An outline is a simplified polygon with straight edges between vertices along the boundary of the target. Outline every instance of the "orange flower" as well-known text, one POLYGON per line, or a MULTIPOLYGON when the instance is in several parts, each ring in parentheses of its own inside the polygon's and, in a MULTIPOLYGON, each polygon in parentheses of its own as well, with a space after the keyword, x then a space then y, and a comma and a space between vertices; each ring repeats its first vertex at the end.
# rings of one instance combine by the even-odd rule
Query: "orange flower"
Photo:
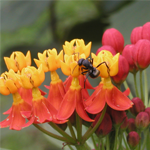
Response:
POLYGON ((99 52, 97 56, 93 53, 91 54, 93 59, 94 59, 93 64, 94 67, 97 67, 97 68, 100 72, 100 76, 104 78, 106 78, 110 76, 115 76, 118 72, 118 67, 119 53, 117 53, 114 57, 111 52, 104 50, 103 50, 99 52), (97 66, 100 64, 103 63, 103 64, 98 67, 97 66))
POLYGON ((85 101, 86 109, 89 113, 94 114, 96 114, 102 111, 106 103, 108 104, 108 106, 115 110, 122 111, 126 110, 132 107, 133 103, 132 102, 125 94, 120 91, 111 83, 111 79, 109 78, 103 78, 102 81, 90 97, 85 101))
POLYGON ((52 50, 50 49, 44 51, 43 54, 39 53, 38 52, 38 56, 39 60, 35 59, 34 60, 36 64, 38 67, 42 64, 44 72, 52 71, 56 71, 59 67, 60 69, 60 59, 62 62, 63 58, 63 51, 59 51, 61 52, 57 55, 57 51, 54 47, 52 50))
POLYGON ((20 130, 22 129, 24 124, 25 124, 26 120, 25 118, 28 118, 30 115, 30 113, 27 114, 29 115, 23 116, 22 112, 30 112, 31 110, 31 106, 23 100, 19 94, 20 93, 15 92, 17 93, 13 94, 13 103, 11 108, 6 112, 3 114, 9 114, 9 115, 6 119, 1 122, 0 123, 0 128, 1 128, 9 127, 9 129, 16 130, 20 130))
POLYGON ((68 119, 73 113, 76 109, 76 111, 80 117, 84 120, 91 122, 94 120, 90 119, 85 110, 83 103, 83 99, 81 91, 81 86, 79 85, 79 81, 77 77, 74 77, 71 83, 71 85, 69 89, 65 95, 58 111, 57 118, 57 119, 62 120, 68 119))
POLYGON ((18 80, 15 72, 11 69, 7 72, 5 72, 1 74, 0 79, 0 93, 4 95, 9 95, 11 93, 16 93, 18 91, 18 87, 19 89, 21 85, 19 84, 21 84, 18 80))
MULTIPOLYGON (((62 120, 62 121, 56 119, 57 110, 50 104, 46 98, 42 96, 40 90, 37 88, 33 88, 32 91, 32 98, 33 96, 32 102, 32 106, 31 117, 29 118, 29 122, 22 127, 26 127, 32 124, 33 123, 37 124, 38 123, 50 122, 50 121, 60 124, 58 123, 63 123, 67 121, 65 120, 66 121, 62 120)), ((28 112, 24 112, 23 114, 24 116, 28 115, 28 112)))
POLYGON ((17 51, 15 53, 14 51, 11 55, 9 59, 9 57, 4 57, 4 60, 8 69, 8 70, 13 69, 16 73, 19 69, 20 72, 24 67, 26 67, 31 65, 31 55, 29 50, 26 55, 26 56, 21 52, 17 51))
POLYGON ((35 67, 31 66, 29 66, 25 68, 23 68, 20 75, 18 75, 18 78, 21 82, 21 86, 24 88, 29 89, 33 89, 31 88, 40 86, 45 79, 45 74, 43 70, 42 65, 40 65, 40 66, 37 70, 35 67))
POLYGON ((63 49, 65 53, 65 54, 70 55, 68 56, 78 53, 80 56, 80 54, 84 54, 86 58, 89 57, 91 49, 91 47, 92 43, 90 42, 85 46, 84 40, 82 39, 73 39, 73 40, 69 42, 67 41, 65 41, 65 45, 63 45, 63 49))

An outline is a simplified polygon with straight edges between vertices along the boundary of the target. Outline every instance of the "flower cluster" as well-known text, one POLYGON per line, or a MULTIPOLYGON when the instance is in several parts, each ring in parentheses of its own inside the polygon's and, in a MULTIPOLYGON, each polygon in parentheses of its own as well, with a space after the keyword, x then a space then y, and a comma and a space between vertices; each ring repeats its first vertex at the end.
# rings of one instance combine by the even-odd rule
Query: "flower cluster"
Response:
MULTIPOLYGON (((55 48, 46 50, 42 53, 38 53, 38 59, 33 59, 37 67, 38 68, 31 66, 31 56, 29 50, 25 56, 22 52, 17 51, 12 53, 10 57, 4 57, 4 60, 8 69, 9 70, 1 74, 0 79, 0 93, 4 95, 13 94, 13 103, 10 109, 3 113, 9 115, 6 119, 0 122, 0 128, 8 127, 13 130, 20 130, 31 125, 32 124, 40 130, 48 135, 65 142, 69 145, 73 145, 80 149, 89 149, 85 144, 86 140, 95 132, 98 138, 103 138, 115 131, 115 141, 112 149, 117 150, 117 147, 122 148, 122 144, 117 145, 117 137, 120 132, 122 136, 124 131, 130 132, 127 139, 128 142, 131 147, 136 147, 140 140, 140 135, 138 138, 136 143, 132 142, 137 134, 137 130, 141 132, 147 129, 150 123, 150 107, 144 106, 144 96, 142 95, 140 99, 137 91, 137 97, 131 100, 127 97, 130 93, 130 89, 125 86, 126 90, 122 92, 120 87, 127 77, 130 71, 136 78, 136 73, 143 70, 149 66, 150 62, 150 34, 146 34, 150 27, 150 23, 146 23, 144 26, 134 29, 131 34, 131 40, 132 44, 124 46, 124 39, 121 33, 117 30, 113 28, 105 31, 102 38, 102 47, 99 48, 95 54, 91 52, 91 41, 86 45, 83 39, 74 39, 70 42, 66 41, 62 49, 59 53, 55 48), (39 88, 45 79, 45 72, 50 72, 50 84, 45 86, 49 91, 46 99, 46 93, 39 88), (43 123, 47 123, 60 133, 63 137, 54 134, 42 128, 43 127, 38 125, 43 123), (92 87, 87 77, 95 78, 100 77, 101 79, 100 83, 95 87, 92 87), (57 68, 61 68, 62 73, 69 77, 64 81, 62 81, 57 73, 57 68), (88 129, 84 135, 82 135, 82 125, 88 126, 88 129), (134 114, 136 118, 128 118, 127 110, 134 114), (66 127, 70 129, 71 136, 65 131, 66 127), (88 92, 89 88, 95 91, 90 95, 88 92), (76 135, 72 126, 75 126, 77 134, 76 135), (64 125, 65 129, 61 128, 60 124, 64 125), (88 57, 91 55, 91 59, 88 57)), ((97 147, 93 139, 93 144, 97 147)))

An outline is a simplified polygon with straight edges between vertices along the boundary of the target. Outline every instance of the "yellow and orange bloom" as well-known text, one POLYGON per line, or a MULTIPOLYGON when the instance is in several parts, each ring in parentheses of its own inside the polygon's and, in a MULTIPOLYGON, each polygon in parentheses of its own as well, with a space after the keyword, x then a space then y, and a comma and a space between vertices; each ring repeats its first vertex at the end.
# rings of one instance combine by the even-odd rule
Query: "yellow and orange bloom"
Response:
POLYGON ((66 40, 65 45, 63 45, 63 49, 65 53, 66 54, 70 56, 71 55, 76 54, 80 54, 78 55, 82 54, 85 54, 85 57, 88 58, 90 54, 91 48, 92 43, 90 41, 86 46, 84 40, 82 39, 74 39, 69 42, 67 41, 66 40))
POLYGON ((52 71, 56 71, 59 67, 60 69, 60 61, 63 61, 63 53, 62 49, 58 55, 57 52, 57 51, 54 47, 52 50, 50 49, 44 51, 43 54, 39 53, 38 52, 38 56, 39 60, 35 59, 34 60, 38 68, 41 64, 42 64, 44 72, 52 71))
POLYGON ((93 53, 91 54, 93 59, 94 59, 93 66, 96 67, 97 67, 97 68, 100 72, 100 76, 103 78, 106 78, 111 76, 115 76, 118 72, 118 67, 119 53, 117 53, 114 57, 111 52, 104 50, 103 50, 99 52, 97 56, 93 53), (96 66, 100 65, 99 67, 96 66), (104 64, 101 64, 102 63, 104 64))
POLYGON ((25 68, 23 68, 20 74, 19 76, 18 74, 18 78, 21 82, 21 86, 24 88, 29 89, 33 89, 31 88, 40 86, 45 79, 45 74, 43 70, 42 65, 40 65, 40 66, 37 70, 35 67, 31 66, 29 66, 25 68))
POLYGON ((16 74, 11 68, 7 73, 7 71, 1 74, 0 79, 0 93, 4 95, 9 95, 11 92, 12 94, 17 92, 20 87, 20 83, 18 79, 17 78, 16 74))
POLYGON ((15 73, 16 72, 19 70, 20 72, 23 68, 31 65, 31 55, 29 50, 26 55, 26 57, 22 52, 16 51, 14 52, 9 56, 11 57, 4 57, 4 60, 6 65, 8 69, 8 70, 13 69, 15 73))
MULTIPOLYGON (((33 99, 32 100, 32 104, 31 117, 29 118, 29 122, 22 127, 26 127, 34 123, 37 124, 46 122, 50 122, 51 121, 59 124, 60 123, 65 123, 66 121, 67 120, 63 120, 61 121, 56 119, 57 110, 52 106, 46 98, 42 96, 40 90, 37 88, 33 88, 32 91, 32 95, 33 99)), ((24 115, 25 116, 27 115, 28 117, 28 112, 24 112, 23 116, 24 115)))
POLYGON ((9 129, 14 130, 21 130, 26 122, 26 118, 30 117, 31 107, 31 106, 22 99, 18 92, 17 92, 13 94, 13 102, 12 106, 9 110, 4 113, 5 114, 9 114, 9 115, 6 119, 1 122, 0 123, 0 128, 10 127, 9 128, 9 129), (24 116, 23 114, 24 112, 28 112, 28 115, 24 116))
POLYGON ((79 85, 79 81, 77 77, 74 77, 71 83, 71 85, 69 89, 66 93, 60 106, 59 111, 58 109, 57 119, 62 120, 68 119, 73 113, 74 113, 75 109, 78 114, 83 120, 91 122, 95 120, 90 119, 86 112, 83 104, 83 96, 81 90, 81 86, 79 85))

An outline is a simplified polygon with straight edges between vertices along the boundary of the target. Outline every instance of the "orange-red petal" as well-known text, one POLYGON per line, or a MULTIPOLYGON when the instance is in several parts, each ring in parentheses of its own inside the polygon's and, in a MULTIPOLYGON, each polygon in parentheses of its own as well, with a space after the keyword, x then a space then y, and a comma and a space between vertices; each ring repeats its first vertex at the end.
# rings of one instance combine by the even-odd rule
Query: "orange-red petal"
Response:
POLYGON ((69 118, 73 113, 75 109, 76 105, 76 95, 75 90, 69 89, 65 95, 61 104, 58 110, 57 119, 60 120, 65 120, 69 118))
POLYGON ((106 92, 106 101, 107 103, 112 109, 120 111, 126 110, 132 107, 133 104, 131 100, 124 94, 114 86, 112 89, 107 89, 106 92))

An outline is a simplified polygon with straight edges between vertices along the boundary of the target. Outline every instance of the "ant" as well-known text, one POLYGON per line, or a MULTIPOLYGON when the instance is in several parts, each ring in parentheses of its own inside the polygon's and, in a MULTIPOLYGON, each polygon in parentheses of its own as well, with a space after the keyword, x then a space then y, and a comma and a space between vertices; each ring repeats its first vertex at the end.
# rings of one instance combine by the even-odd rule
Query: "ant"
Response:
POLYGON ((86 76, 85 80, 84 81, 84 87, 85 89, 85 84, 86 80, 88 77, 89 76, 92 78, 97 78, 99 76, 100 72, 98 69, 95 68, 98 68, 100 65, 105 64, 108 69, 108 74, 109 72, 109 68, 106 62, 104 62, 100 63, 97 67, 93 67, 93 59, 91 60, 86 59, 82 58, 78 60, 78 65, 81 66, 83 65, 85 67, 81 67, 82 72, 81 73, 82 75, 86 75, 84 74, 88 73, 86 76), (83 71, 84 68, 85 71, 83 71))

